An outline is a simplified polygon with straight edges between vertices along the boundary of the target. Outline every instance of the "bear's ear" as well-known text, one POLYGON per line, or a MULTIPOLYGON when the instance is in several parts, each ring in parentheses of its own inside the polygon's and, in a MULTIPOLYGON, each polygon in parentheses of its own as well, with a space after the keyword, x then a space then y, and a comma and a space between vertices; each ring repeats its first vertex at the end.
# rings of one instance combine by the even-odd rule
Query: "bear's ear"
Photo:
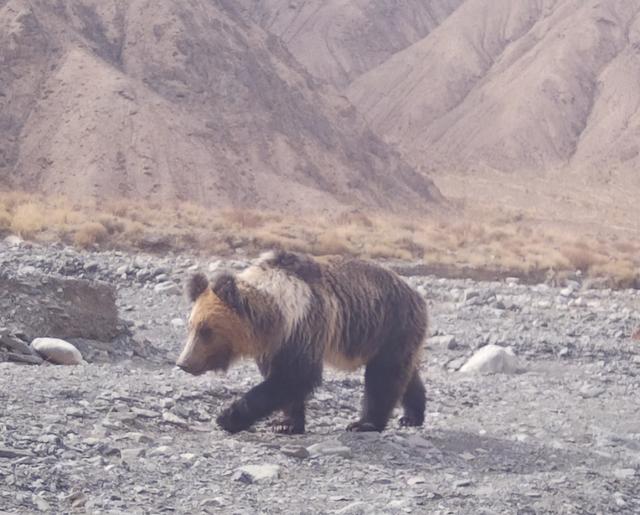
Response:
POLYGON ((213 280, 212 289, 215 294, 227 305, 237 313, 241 315, 244 314, 244 305, 242 296, 237 286, 235 278, 231 273, 225 272, 220 274, 213 280))
POLYGON ((186 286, 186 291, 188 298, 191 302, 195 302, 206 289, 208 288, 209 284, 208 280, 205 275, 201 273, 197 273, 192 276, 189 280, 186 286))

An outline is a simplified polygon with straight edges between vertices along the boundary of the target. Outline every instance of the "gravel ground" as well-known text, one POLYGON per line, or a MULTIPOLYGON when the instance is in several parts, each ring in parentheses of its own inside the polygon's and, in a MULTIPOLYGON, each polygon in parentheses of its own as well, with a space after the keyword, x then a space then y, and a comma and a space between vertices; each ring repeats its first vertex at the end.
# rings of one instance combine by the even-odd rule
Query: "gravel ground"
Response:
MULTIPOLYGON (((266 421, 247 432, 227 436, 212 422, 220 408, 260 379, 254 364, 242 363, 227 374, 192 377, 172 367, 183 341, 188 305, 181 295, 181 283, 191 271, 246 266, 246 259, 224 262, 187 256, 134 256, 121 253, 81 253, 60 247, 0 245, 0 273, 13 277, 40 273, 104 281, 116 286, 120 313, 138 339, 148 342, 152 356, 99 361, 76 367, 0 363, 0 513, 163 513, 520 513, 639 513, 640 505, 640 342, 630 337, 640 323, 640 292, 590 289, 578 279, 558 288, 520 285, 515 279, 489 283, 421 277, 407 278, 429 300, 432 332, 421 369, 428 389, 427 423, 421 429, 399 429, 395 419, 383 434, 351 434, 343 430, 356 417, 363 388, 361 373, 345 374, 327 370, 324 384, 309 403, 307 433, 299 437, 272 434, 266 421), (510 345, 526 369, 520 374, 473 375, 457 372, 461 365, 483 344, 510 345)), ((6 324, 0 299, 0 326, 6 324)))

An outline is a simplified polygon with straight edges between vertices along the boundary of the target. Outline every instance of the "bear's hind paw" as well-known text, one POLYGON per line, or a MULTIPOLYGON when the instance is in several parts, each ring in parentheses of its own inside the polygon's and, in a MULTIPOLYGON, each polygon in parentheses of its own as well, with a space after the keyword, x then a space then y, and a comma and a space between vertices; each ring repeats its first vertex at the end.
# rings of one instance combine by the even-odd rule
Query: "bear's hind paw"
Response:
POLYGON ((400 427, 417 427, 422 426, 424 421, 424 417, 420 418, 415 416, 408 415, 404 415, 404 416, 400 418, 399 423, 400 427))

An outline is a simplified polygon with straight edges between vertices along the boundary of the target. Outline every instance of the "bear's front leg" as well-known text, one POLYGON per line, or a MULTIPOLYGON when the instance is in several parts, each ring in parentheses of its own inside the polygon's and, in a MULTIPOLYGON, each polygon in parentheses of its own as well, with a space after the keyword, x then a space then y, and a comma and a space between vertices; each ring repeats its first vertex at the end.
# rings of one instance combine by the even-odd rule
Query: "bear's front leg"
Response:
POLYGON ((219 426, 230 433, 235 433, 247 429, 255 422, 269 415, 273 412, 286 406, 290 399, 290 394, 286 389, 282 388, 282 383, 271 377, 251 389, 240 399, 234 402, 229 406, 223 410, 216 420, 219 426))

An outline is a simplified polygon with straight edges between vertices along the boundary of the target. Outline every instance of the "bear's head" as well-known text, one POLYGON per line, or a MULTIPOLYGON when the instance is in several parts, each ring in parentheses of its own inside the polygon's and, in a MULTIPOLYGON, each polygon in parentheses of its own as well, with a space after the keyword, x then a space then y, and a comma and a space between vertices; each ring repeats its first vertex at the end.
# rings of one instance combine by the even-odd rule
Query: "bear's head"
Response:
POLYGON ((179 368, 191 374, 198 375, 210 370, 218 370, 225 371, 235 359, 246 353, 251 341, 251 331, 245 317, 245 303, 233 275, 226 273, 218 275, 210 284, 204 274, 196 274, 190 280, 187 286, 187 294, 193 305, 189 320, 187 341, 183 350, 176 363, 179 368))

